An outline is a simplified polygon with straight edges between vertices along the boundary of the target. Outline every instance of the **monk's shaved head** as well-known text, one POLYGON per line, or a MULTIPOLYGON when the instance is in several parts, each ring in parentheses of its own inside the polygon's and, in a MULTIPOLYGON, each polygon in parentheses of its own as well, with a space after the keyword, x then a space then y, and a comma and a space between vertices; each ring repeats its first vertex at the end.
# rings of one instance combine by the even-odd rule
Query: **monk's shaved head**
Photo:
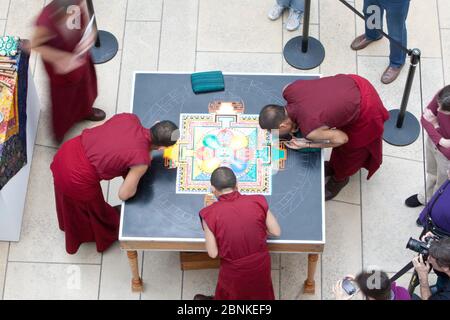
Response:
POLYGON ((226 167, 219 167, 212 173, 210 181, 211 181, 211 185, 218 191, 221 192, 222 190, 229 189, 233 189, 236 187, 237 181, 236 177, 234 173, 230 168, 226 167))
POLYGON ((260 111, 259 121, 260 127, 263 129, 270 130, 279 129, 281 123, 287 118, 284 106, 272 104, 266 106, 260 111))
POLYGON ((152 138, 152 145, 159 147, 167 147, 171 146, 175 144, 179 138, 179 131, 177 125, 170 121, 166 120, 157 123, 150 129, 152 138))

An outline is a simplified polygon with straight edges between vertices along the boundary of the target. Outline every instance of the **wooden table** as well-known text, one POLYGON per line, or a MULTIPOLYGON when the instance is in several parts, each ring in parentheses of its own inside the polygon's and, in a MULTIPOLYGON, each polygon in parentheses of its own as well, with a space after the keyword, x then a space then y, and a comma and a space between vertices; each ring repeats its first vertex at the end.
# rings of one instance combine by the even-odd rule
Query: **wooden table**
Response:
MULTIPOLYGON (((137 256, 137 250, 155 250, 189 252, 205 252, 204 240, 198 212, 204 205, 204 194, 176 194, 176 185, 177 169, 167 169, 162 154, 154 154, 152 164, 149 171, 141 180, 136 196, 122 206, 121 222, 119 237, 121 248, 127 251, 132 273, 132 290, 138 292, 143 290, 142 280, 139 275, 137 256)), ((272 211, 279 221, 282 231, 281 238, 268 241, 270 251, 281 253, 308 253, 308 273, 304 289, 306 293, 314 293, 314 277, 319 253, 323 252, 325 241, 324 184, 323 152, 304 153, 288 150, 284 169, 271 176, 272 182, 271 194, 266 197, 272 211)), ((225 91, 196 95, 192 92, 189 73, 178 73, 136 72, 135 77, 131 111, 140 118, 144 126, 149 127, 159 120, 170 120, 179 124, 180 113, 207 113, 208 104, 212 101, 219 100, 228 101, 232 99, 243 101, 246 114, 257 114, 264 105, 271 103, 285 104, 281 94, 283 87, 298 79, 304 80, 317 79, 318 75, 254 74, 225 74, 225 91)), ((217 262, 199 259, 201 266, 217 266, 217 262)))

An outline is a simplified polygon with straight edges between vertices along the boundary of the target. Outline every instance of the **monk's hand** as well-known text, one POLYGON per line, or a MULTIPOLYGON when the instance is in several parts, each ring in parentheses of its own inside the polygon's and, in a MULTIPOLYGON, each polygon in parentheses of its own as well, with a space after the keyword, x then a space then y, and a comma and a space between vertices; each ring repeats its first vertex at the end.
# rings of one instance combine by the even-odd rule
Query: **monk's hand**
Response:
POLYGON ((445 148, 450 148, 450 139, 441 138, 439 142, 439 146, 440 145, 445 148))
POLYGON ((289 141, 285 141, 284 143, 286 146, 287 147, 294 150, 298 150, 309 147, 309 141, 303 138, 293 138, 289 141))

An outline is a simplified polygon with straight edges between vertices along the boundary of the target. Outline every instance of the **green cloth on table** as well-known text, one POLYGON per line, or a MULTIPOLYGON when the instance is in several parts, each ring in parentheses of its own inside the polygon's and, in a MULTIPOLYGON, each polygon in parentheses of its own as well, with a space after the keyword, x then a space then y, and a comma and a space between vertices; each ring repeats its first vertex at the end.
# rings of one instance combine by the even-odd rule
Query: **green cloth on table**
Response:
POLYGON ((225 88, 224 78, 221 71, 211 71, 207 72, 203 72, 195 73, 191 74, 191 82, 193 91, 197 94, 200 93, 204 93, 218 91, 223 91, 225 88))

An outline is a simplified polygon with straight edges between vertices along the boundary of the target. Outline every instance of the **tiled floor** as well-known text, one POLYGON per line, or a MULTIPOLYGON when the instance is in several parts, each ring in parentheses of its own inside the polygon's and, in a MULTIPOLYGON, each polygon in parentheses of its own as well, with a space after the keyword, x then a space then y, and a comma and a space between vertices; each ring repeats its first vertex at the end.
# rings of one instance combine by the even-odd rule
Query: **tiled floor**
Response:
MULTIPOLYGON (((96 105, 102 107, 110 115, 129 110, 132 74, 134 70, 187 71, 217 69, 240 72, 301 72, 290 67, 282 57, 283 44, 300 32, 286 32, 282 26, 285 19, 272 22, 265 17, 274 0, 95 0, 99 26, 114 33, 119 40, 120 48, 118 55, 108 64, 97 66, 100 92, 96 105)), ((20 242, 16 243, 0 242, 0 298, 12 299, 190 299, 198 292, 213 293, 218 270, 180 271, 177 253, 151 252, 140 254, 141 272, 146 285, 144 294, 130 293, 128 260, 117 244, 103 254, 97 253, 94 245, 83 245, 78 254, 71 256, 65 253, 63 235, 57 227, 51 176, 48 167, 57 145, 49 136, 49 109, 45 75, 40 60, 33 56, 31 66, 42 104, 42 110, 20 242)), ((317 291, 314 296, 304 295, 301 290, 306 273, 306 254, 273 254, 273 280, 277 299, 333 299, 331 289, 335 281, 347 274, 358 272, 361 268, 376 265, 393 274, 410 260, 412 253, 404 249, 408 237, 418 235, 419 231, 414 222, 419 211, 406 208, 403 203, 404 198, 424 187, 422 135, 418 142, 403 148, 385 147, 383 166, 373 179, 366 181, 366 171, 354 176, 350 184, 337 199, 326 204, 327 226, 327 245, 319 264, 316 277, 317 291)), ((309 72, 331 75, 337 73, 357 73, 371 80, 389 109, 399 107, 407 73, 406 67, 399 80, 388 86, 382 85, 379 78, 387 63, 387 41, 383 40, 358 53, 349 50, 350 41, 362 30, 363 22, 336 0, 312 0, 311 34, 321 40, 326 49, 326 58, 321 66, 309 72)), ((415 80, 408 109, 417 116, 421 113, 420 83, 418 76, 422 76, 423 102, 427 103, 439 88, 450 83, 450 1, 442 0, 412 1, 408 23, 410 47, 418 47, 423 51, 422 67, 415 80)), ((48 0, 0 0, 0 33, 29 37, 34 18, 48 0)), ((102 184, 111 204, 118 204, 117 192, 120 180, 102 184)), ((77 134, 91 123, 82 123, 71 130, 68 138, 77 134)), ((361 9, 362 0, 348 1, 361 9)))

